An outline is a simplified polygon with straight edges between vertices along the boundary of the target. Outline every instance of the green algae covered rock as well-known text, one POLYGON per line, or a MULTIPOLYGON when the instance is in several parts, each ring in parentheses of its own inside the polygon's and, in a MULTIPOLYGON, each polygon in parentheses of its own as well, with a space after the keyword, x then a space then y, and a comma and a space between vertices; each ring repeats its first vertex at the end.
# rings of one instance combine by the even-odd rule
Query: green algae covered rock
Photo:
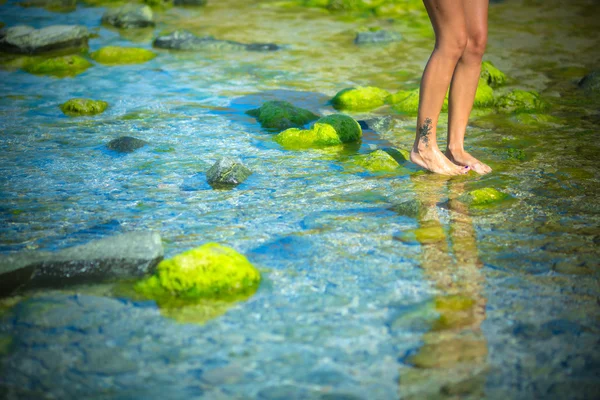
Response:
POLYGON ((360 156, 358 160, 357 159, 357 164, 371 172, 387 172, 396 170, 400 165, 390 154, 383 150, 377 150, 365 156, 360 156))
POLYGON ((311 129, 303 130, 295 128, 291 128, 280 133, 275 136, 273 139, 284 147, 292 149, 301 149, 315 147, 322 147, 338 145, 345 143, 356 142, 362 137, 362 131, 359 123, 349 116, 341 114, 334 114, 318 119, 311 129))
POLYGON ((332 100, 332 104, 336 109, 343 110, 349 110, 364 111, 373 109, 384 105, 386 98, 391 94, 383 89, 368 86, 370 87, 359 87, 343 89, 334 96, 332 100))
POLYGON ((495 87, 500 86, 506 83, 506 77, 504 73, 498 69, 489 61, 484 61, 481 66, 480 78, 484 80, 489 86, 495 87))
POLYGON ((156 57, 155 53, 147 49, 130 47, 106 46, 92 53, 91 56, 94 60, 100 63, 110 65, 130 64, 143 63, 149 61, 156 57))
MULTIPOLYGON (((403 90, 391 95, 386 98, 386 103, 390 104, 394 110, 402 113, 415 114, 418 112, 419 100, 419 89, 412 90, 403 90)), ((445 99, 443 109, 447 109, 447 99, 445 99)))
POLYGON ((423 226, 418 228, 402 232, 394 237, 395 239, 408 244, 416 244, 427 245, 441 242, 446 240, 446 234, 443 228, 440 224, 432 224, 427 226, 423 226))
POLYGON ((81 98, 73 98, 62 104, 60 107, 64 114, 71 116, 90 115, 100 114, 105 111, 108 106, 107 102, 100 100, 96 100, 81 98))
POLYGON ((255 291, 260 282, 260 273, 244 256, 233 249, 216 243, 207 243, 201 246, 178 255, 170 259, 164 260, 158 265, 154 275, 136 284, 135 291, 150 298, 160 299, 166 296, 173 296, 183 299, 193 300, 204 298, 225 298, 247 292, 255 291))
POLYGON ((543 112, 548 110, 549 106, 545 101, 541 99, 538 93, 534 91, 527 91, 516 89, 505 94, 497 99, 496 102, 498 109, 504 112, 519 112, 523 113, 538 112, 543 112))
POLYGON ((286 129, 296 127, 301 127, 313 121, 317 120, 319 116, 307 110, 297 107, 286 101, 267 101, 260 108, 247 111, 247 114, 256 118, 260 123, 263 128, 276 130, 280 131, 286 129))
POLYGON ((470 206, 484 206, 503 201, 512 197, 505 193, 499 191, 493 188, 487 187, 489 188, 476 189, 469 192, 463 194, 459 196, 458 200, 470 206))
POLYGON ((69 55, 45 59, 41 59, 35 58, 25 64, 24 69, 26 71, 33 74, 50 75, 61 77, 70 76, 74 76, 83 72, 92 65, 87 59, 77 55, 69 55))
POLYGON ((478 108, 484 108, 492 106, 495 102, 493 89, 490 87, 484 79, 479 79, 479 83, 476 92, 473 107, 478 108))

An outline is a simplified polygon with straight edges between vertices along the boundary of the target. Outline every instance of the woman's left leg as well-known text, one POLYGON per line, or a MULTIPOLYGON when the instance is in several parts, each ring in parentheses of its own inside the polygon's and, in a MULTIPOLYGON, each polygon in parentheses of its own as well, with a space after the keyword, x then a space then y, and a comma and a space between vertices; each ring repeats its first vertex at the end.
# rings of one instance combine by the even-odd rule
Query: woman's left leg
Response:
POLYGON ((491 172, 491 168, 478 160, 464 150, 464 138, 480 75, 481 64, 487 41, 488 0, 458 0, 463 2, 467 31, 467 44, 454 72, 450 87, 449 102, 448 137, 446 156, 457 165, 468 165, 473 170, 480 174, 485 174, 491 172))

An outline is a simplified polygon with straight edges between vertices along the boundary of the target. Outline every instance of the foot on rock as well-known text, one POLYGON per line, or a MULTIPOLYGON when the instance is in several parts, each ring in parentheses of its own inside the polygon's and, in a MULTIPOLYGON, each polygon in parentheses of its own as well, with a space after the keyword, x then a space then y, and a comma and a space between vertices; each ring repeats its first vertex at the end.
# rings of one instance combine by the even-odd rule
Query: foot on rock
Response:
POLYGON ((457 165, 451 161, 436 147, 431 146, 420 149, 416 146, 414 146, 410 154, 410 160, 421 167, 435 173, 443 175, 460 175, 468 173, 470 169, 469 165, 461 166, 457 165))
POLYGON ((457 151, 452 151, 448 149, 445 153, 446 156, 450 161, 459 166, 469 166, 471 170, 472 170, 481 175, 487 174, 491 172, 492 168, 477 159, 468 153, 463 150, 457 151))

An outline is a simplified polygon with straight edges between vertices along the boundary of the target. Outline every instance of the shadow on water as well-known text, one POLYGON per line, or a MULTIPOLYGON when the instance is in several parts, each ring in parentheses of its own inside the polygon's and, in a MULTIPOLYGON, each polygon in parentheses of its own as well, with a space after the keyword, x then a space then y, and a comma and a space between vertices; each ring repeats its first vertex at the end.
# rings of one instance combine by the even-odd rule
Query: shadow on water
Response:
POLYGON ((484 393, 488 348, 481 326, 486 317, 486 299, 483 294, 484 280, 481 270, 483 263, 479 260, 475 231, 466 206, 455 198, 464 191, 465 181, 428 175, 415 175, 411 178, 418 201, 417 219, 420 226, 414 231, 417 241, 421 243, 421 265, 425 277, 435 286, 437 293, 433 300, 433 307, 438 317, 433 322, 428 332, 424 333, 421 347, 403 361, 411 366, 401 369, 399 383, 400 398, 482 398, 484 393), (447 232, 441 220, 437 206, 446 189, 448 193, 449 224, 447 232))

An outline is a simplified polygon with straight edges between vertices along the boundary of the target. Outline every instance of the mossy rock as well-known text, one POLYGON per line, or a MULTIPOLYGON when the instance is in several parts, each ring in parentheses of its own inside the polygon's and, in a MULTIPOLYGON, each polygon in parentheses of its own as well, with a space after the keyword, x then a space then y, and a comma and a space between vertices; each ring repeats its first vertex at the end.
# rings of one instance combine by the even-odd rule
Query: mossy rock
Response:
POLYGON ((360 155, 356 163, 365 169, 371 172, 388 172, 392 171, 397 170, 400 165, 392 156, 383 150, 377 150, 367 155, 361 156, 360 155))
POLYGON ((475 322, 475 317, 474 308, 476 305, 475 299, 462 295, 450 295, 446 296, 439 296, 435 298, 435 309, 439 314, 439 318, 433 325, 432 330, 437 331, 449 329, 463 328, 472 324, 475 322))
POLYGON ((504 73, 498 69, 489 61, 484 61, 481 66, 481 71, 480 76, 489 86, 494 87, 503 86, 506 82, 506 77, 504 73))
POLYGON ((166 296, 170 296, 185 300, 194 300, 206 298, 224 298, 255 290, 261 279, 259 271, 248 261, 246 257, 229 247, 214 243, 208 243, 201 246, 160 262, 154 275, 136 284, 135 290, 146 297, 163 300, 166 296))
POLYGON ((362 136, 362 131, 359 123, 349 116, 341 114, 334 114, 318 119, 311 129, 304 130, 293 128, 284 131, 278 134, 273 139, 284 147, 292 149, 302 149, 314 147, 322 147, 338 145, 358 141, 362 136))
POLYGON ((70 116, 93 115, 99 114, 105 111, 108 106, 107 102, 100 100, 96 100, 81 98, 73 98, 64 103, 60 105, 60 108, 64 114, 70 116))
MULTIPOLYGON (((386 98, 386 103, 391 105, 394 110, 401 113, 410 114, 417 114, 418 112, 419 103, 420 89, 415 89, 411 90, 402 90, 396 93, 391 95, 386 98)), ((448 107, 448 100, 447 95, 442 106, 442 111, 447 111, 448 107)))
POLYGON ((478 108, 484 108, 493 106, 495 101, 493 88, 489 86, 485 80, 480 78, 477 88, 474 100, 473 107, 478 108))
POLYGON ((496 100, 496 104, 499 110, 503 112, 518 112, 525 113, 544 112, 549 109, 548 103, 541 99, 538 93, 534 91, 527 91, 516 89, 503 95, 496 100))
POLYGON ((493 204, 498 203, 511 198, 510 195, 499 191, 493 188, 487 187, 489 188, 476 189, 469 192, 464 193, 459 196, 458 200, 470 206, 485 206, 493 204))
POLYGON ((146 62, 156 57, 155 53, 147 49, 130 47, 106 46, 92 53, 91 56, 94 60, 100 63, 110 65, 133 64, 146 62))
POLYGON ((61 77, 74 76, 83 72, 93 65, 86 59, 77 55, 66 55, 68 56, 55 57, 47 59, 33 58, 24 65, 24 70, 32 74, 51 75, 61 77))
POLYGON ((275 130, 279 131, 295 127, 298 128, 318 119, 319 116, 307 110, 297 107, 286 101, 267 101, 260 108, 247 111, 247 114, 256 118, 263 128, 275 130))
POLYGON ((398 164, 402 164, 405 162, 410 161, 410 152, 404 149, 399 149, 391 147, 386 147, 388 148, 383 148, 382 150, 391 156, 398 164))
POLYGON ((375 87, 367 86, 369 87, 363 87, 347 88, 342 90, 335 95, 331 101, 334 108, 341 110, 358 111, 365 111, 374 109, 384 105, 386 98, 391 95, 388 91, 375 87))
MULTIPOLYGON (((427 226, 423 226, 418 228, 402 232, 400 234, 395 236, 396 239, 408 244, 418 244, 425 245, 438 243, 446 240, 446 234, 443 228, 440 224, 432 224, 427 226)), ((417 215, 421 215, 423 211, 418 209, 417 215)))

